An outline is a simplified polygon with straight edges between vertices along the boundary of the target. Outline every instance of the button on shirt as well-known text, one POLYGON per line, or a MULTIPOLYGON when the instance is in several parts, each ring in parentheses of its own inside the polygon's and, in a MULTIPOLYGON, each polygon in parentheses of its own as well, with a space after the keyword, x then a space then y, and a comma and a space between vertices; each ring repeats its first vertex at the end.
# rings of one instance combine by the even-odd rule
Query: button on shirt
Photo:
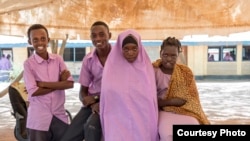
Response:
MULTIPOLYGON (((48 131, 53 115, 61 120, 66 123, 68 123, 68 119, 66 114, 64 106, 65 100, 65 90, 56 90, 45 95, 32 97, 31 95, 38 89, 36 82, 38 81, 47 82, 58 82, 60 78, 60 73, 67 68, 61 56, 54 54, 49 54, 49 59, 45 60, 36 54, 34 54, 25 61, 24 66, 24 79, 26 88, 28 92, 28 98, 29 104, 28 111, 27 124, 27 128, 44 131, 48 131)), ((69 81, 73 81, 73 77, 71 75, 68 79, 69 81)))
POLYGON ((103 70, 104 67, 103 66, 100 62, 96 53, 96 49, 92 52, 91 52, 84 57, 82 63, 81 71, 80 72, 79 83, 84 86, 87 87, 88 87, 89 94, 91 94, 95 95, 100 93, 101 87, 101 82, 103 70))

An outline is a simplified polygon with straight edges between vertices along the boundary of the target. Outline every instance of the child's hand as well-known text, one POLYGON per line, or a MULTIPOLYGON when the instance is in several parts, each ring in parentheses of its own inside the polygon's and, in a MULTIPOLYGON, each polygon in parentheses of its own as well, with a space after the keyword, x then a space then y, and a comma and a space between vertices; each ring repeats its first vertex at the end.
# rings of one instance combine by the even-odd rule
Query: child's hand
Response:
POLYGON ((171 105, 179 107, 184 105, 186 102, 187 101, 181 98, 175 97, 177 98, 172 98, 170 99, 171 103, 171 105))
POLYGON ((60 75, 60 81, 65 81, 69 78, 71 74, 70 75, 70 71, 66 70, 63 70, 60 75))

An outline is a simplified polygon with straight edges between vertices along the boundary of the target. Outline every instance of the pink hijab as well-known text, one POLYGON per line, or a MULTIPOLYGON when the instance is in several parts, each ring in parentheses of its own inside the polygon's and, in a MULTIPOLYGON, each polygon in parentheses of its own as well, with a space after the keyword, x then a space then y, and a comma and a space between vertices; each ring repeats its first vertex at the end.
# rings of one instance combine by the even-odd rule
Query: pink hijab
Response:
POLYGON ((156 87, 155 77, 153 67, 151 62, 141 42, 141 36, 135 31, 130 29, 121 33, 118 37, 117 42, 111 51, 105 65, 103 73, 101 93, 100 110, 100 115, 104 137, 104 141, 121 141, 125 140, 134 141, 157 141, 158 139, 157 123, 158 117, 158 113, 156 87), (137 59, 133 63, 129 63, 122 55, 122 43, 124 39, 130 34, 135 37, 138 42, 139 53, 137 59))

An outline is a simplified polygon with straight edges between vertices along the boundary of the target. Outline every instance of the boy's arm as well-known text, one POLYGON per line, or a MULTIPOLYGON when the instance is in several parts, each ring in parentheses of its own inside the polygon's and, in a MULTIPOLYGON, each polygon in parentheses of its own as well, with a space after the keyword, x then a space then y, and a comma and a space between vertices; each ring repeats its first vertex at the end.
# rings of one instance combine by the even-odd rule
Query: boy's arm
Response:
POLYGON ((29 62, 25 62, 24 65, 24 72, 23 74, 25 85, 27 91, 31 97, 36 96, 46 95, 47 94, 53 91, 52 89, 45 89, 37 86, 37 83, 34 76, 33 72, 31 70, 29 62))
POLYGON ((69 71, 67 70, 63 70, 60 75, 60 79, 59 82, 37 82, 37 86, 39 86, 41 88, 43 88, 57 90, 62 90, 66 89, 73 88, 74 84, 74 82, 73 81, 69 81, 68 78, 72 76, 71 75, 69 71))
POLYGON ((55 90, 51 89, 43 88, 39 87, 32 95, 32 98, 34 96, 38 96, 45 95, 55 90))
POLYGON ((73 88, 74 82, 72 81, 61 81, 57 82, 37 82, 37 84, 39 87, 40 88, 46 89, 61 90, 73 88))
POLYGON ((62 81, 58 82, 37 82, 37 86, 40 87, 31 95, 34 96, 38 96, 45 95, 55 90, 62 90, 70 88, 73 88, 74 82, 72 81, 62 81), (48 86, 50 87, 45 87, 48 86))
POLYGON ((92 96, 88 95, 88 87, 82 86, 81 84, 80 93, 80 99, 82 102, 84 106, 89 106, 95 103, 96 103, 96 98, 95 100, 94 96, 92 96))

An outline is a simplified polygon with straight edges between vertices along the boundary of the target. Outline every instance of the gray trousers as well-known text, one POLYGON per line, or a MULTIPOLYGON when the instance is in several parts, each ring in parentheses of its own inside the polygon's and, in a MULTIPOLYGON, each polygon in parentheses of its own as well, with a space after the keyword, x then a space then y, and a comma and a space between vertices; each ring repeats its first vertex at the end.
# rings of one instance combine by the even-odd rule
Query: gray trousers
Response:
POLYGON ((30 129, 28 129, 28 133, 29 141, 60 141, 61 139, 61 138, 67 129, 68 128, 68 124, 65 123, 59 119, 57 117, 53 116, 50 126, 49 131, 42 131, 30 129))

